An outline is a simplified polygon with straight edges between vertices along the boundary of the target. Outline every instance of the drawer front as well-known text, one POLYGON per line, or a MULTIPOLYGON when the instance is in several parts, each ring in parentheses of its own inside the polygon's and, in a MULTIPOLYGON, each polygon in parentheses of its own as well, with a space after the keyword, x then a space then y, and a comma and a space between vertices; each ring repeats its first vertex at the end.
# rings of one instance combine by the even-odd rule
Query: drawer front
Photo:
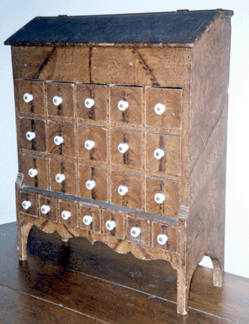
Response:
POLYGON ((78 223, 78 206, 77 204, 66 201, 59 200, 59 221, 60 223, 74 227, 77 227, 78 223))
POLYGON ((127 218, 127 239, 131 241, 142 245, 146 245, 146 246, 150 245, 149 236, 150 238, 150 221, 147 219, 143 219, 136 216, 132 216, 128 215, 127 218))
POLYGON ((164 215, 170 217, 176 217, 178 216, 180 204, 179 205, 180 197, 180 183, 175 181, 171 181, 163 179, 151 177, 147 177, 146 182, 146 211, 153 213, 158 214, 164 215))
POLYGON ((83 229, 94 232, 101 233, 101 210, 96 208, 92 208, 87 206, 81 205, 80 208, 80 221, 79 219, 80 228, 83 229))
POLYGON ((86 120, 103 121, 107 121, 107 87, 103 85, 97 85, 77 84, 77 114, 78 118, 86 120))
POLYGON ((24 213, 29 214, 35 216, 37 216, 37 197, 36 195, 21 191, 20 194, 20 203, 19 210, 23 212, 24 213))
POLYGON ((51 158, 50 163, 50 174, 51 190, 60 192, 72 195, 76 195, 76 167, 75 163, 53 160, 51 158))
POLYGON ((176 252, 177 250, 177 228, 170 226, 167 225, 162 223, 152 222, 152 246, 156 248, 167 250, 171 252, 176 252))
POLYGON ((24 183, 25 185, 43 189, 48 189, 48 177, 47 160, 44 158, 35 157, 33 156, 23 155, 22 157, 23 167, 24 179, 24 183))
POLYGON ((157 172, 170 174, 175 175, 181 175, 181 136, 174 136, 158 134, 146 133, 146 169, 149 171, 153 171, 157 172))
POLYGON ((75 146, 75 128, 74 124, 69 123, 49 122, 48 123, 48 147, 49 153, 71 157, 75 157, 76 153, 75 146))
POLYGON ((125 87, 111 86, 110 89, 110 104, 111 112, 110 110, 111 118, 111 122, 116 123, 120 123, 138 125, 142 125, 142 108, 143 110, 142 104, 143 100, 142 99, 142 94, 143 92, 142 87, 125 87))
POLYGON ((141 168, 141 151, 142 139, 141 132, 130 131, 126 131, 115 129, 111 129, 111 163, 113 164, 131 167, 137 168, 141 168))
POLYGON ((33 151, 44 152, 46 152, 45 128, 45 121, 36 119, 21 118, 20 121, 20 129, 21 135, 20 142, 21 148, 33 151))
POLYGON ((112 171, 111 176, 111 187, 112 203, 114 204, 137 209, 142 209, 142 176, 137 174, 116 171, 112 171))
POLYGON ((19 80, 18 83, 18 92, 19 112, 22 113, 27 113, 37 115, 44 115, 45 111, 45 104, 44 97, 45 99, 44 82, 42 81, 33 81, 19 80))
POLYGON ((73 94, 74 84, 68 83, 47 82, 47 99, 48 111, 48 115, 52 116, 73 117, 74 117, 74 96, 73 94))
POLYGON ((87 161, 96 161, 107 162, 107 133, 106 128, 86 126, 84 125, 79 125, 78 128, 78 138, 79 148, 78 150, 79 154, 79 158, 80 158, 87 161))
POLYGON ((182 90, 178 89, 153 88, 152 88, 146 88, 146 126, 161 127, 170 128, 181 129, 181 116, 182 94, 182 90))
POLYGON ((80 164, 79 167, 79 173, 80 191, 80 195, 85 198, 92 199, 105 202, 107 201, 107 170, 103 168, 99 168, 88 166, 89 165, 80 164))
POLYGON ((125 239, 125 217, 124 215, 117 212, 106 211, 104 210, 102 211, 103 219, 103 234, 116 237, 116 238, 125 239))
POLYGON ((44 218, 50 220, 54 222, 57 222, 57 200, 53 198, 49 197, 40 196, 39 199, 39 217, 44 218))

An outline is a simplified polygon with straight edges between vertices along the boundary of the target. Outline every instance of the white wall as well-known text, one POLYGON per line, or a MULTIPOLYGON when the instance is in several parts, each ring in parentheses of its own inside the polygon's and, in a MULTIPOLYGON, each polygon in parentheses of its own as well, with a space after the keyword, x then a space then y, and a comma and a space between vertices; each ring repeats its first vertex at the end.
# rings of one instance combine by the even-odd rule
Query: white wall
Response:
MULTIPOLYGON (((86 1, 58 0, 54 1, 48 0, 16 0, 6 0, 0 2, 0 43, 1 49, 0 72, 1 91, 0 122, 0 224, 15 221, 15 208, 14 185, 17 173, 16 137, 10 48, 9 46, 3 46, 3 41, 15 32, 35 16, 55 16, 60 14, 75 15, 106 14, 172 11, 179 9, 188 9, 192 10, 220 8, 234 10, 235 14, 232 20, 231 66, 230 71, 229 104, 228 137, 227 168, 226 233, 225 271, 239 275, 249 277, 249 245, 248 180, 248 156, 249 82, 249 49, 248 45, 249 25, 249 8, 248 1, 214 0, 205 1, 183 0, 168 1, 162 0, 128 0, 124 1, 118 0, 86 1)), ((208 258, 201 263, 209 266, 208 258)))

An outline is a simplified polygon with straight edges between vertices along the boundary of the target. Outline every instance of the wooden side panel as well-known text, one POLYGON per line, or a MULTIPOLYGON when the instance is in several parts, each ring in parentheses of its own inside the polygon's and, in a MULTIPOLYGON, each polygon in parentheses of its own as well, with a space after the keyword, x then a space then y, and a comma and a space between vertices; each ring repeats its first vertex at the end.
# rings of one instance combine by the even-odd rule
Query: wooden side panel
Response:
POLYGON ((32 47, 27 46, 27 47, 18 46, 16 47, 12 47, 12 57, 14 78, 61 81, 78 82, 90 82, 89 69, 89 48, 83 47, 32 47))
POLYGON ((92 50, 91 73, 93 83, 100 83, 126 85, 142 85, 168 87, 182 87, 186 81, 186 53, 184 48, 111 48, 94 47, 92 50))

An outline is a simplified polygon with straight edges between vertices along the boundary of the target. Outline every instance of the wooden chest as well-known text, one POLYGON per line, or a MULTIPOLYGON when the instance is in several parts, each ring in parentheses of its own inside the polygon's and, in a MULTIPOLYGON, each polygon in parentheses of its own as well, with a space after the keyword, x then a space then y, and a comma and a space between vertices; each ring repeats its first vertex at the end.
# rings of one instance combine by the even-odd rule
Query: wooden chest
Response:
POLYGON ((12 53, 18 144, 19 172, 16 183, 16 196, 19 254, 20 261, 27 258, 26 246, 29 233, 33 225, 48 233, 57 231, 64 241, 76 236, 85 237, 91 242, 101 241, 119 253, 130 253, 139 258, 148 260, 157 259, 168 260, 177 271, 178 281, 177 313, 186 314, 190 286, 193 273, 205 254, 212 259, 214 267, 214 285, 221 287, 224 264, 224 234, 227 115, 230 43, 230 19, 233 13, 225 10, 193 11, 188 10, 167 13, 74 17, 37 17, 8 39, 4 44, 11 45, 12 53))

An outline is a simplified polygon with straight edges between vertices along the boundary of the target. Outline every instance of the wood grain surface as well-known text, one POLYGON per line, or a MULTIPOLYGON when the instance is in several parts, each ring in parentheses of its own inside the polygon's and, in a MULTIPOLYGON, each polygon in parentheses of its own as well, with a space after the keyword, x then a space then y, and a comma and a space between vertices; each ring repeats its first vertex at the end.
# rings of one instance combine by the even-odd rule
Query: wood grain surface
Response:
POLYGON ((80 214, 79 218, 80 222, 80 228, 83 229, 96 232, 99 233, 101 233, 102 227, 102 223, 101 218, 102 220, 101 210, 96 208, 92 208, 84 205, 81 205, 80 208, 80 214), (85 216, 90 216, 92 217, 92 221, 90 225, 85 225, 83 222, 83 217, 85 216))
POLYGON ((65 162, 67 161, 61 161, 50 159, 50 176, 51 190, 52 190, 69 194, 74 195, 76 195, 76 167, 75 163, 65 162), (55 178, 57 174, 62 174, 65 176, 65 180, 60 183, 58 183, 55 179, 55 178))
POLYGON ((39 197, 39 212, 38 214, 40 218, 44 218, 50 220, 54 222, 58 222, 57 208, 58 208, 57 204, 57 200, 50 197, 40 196, 39 197), (50 210, 45 214, 41 211, 42 206, 49 206, 50 210))
POLYGON ((78 204, 66 201, 60 200, 59 203, 58 209, 59 213, 58 218, 60 223, 70 226, 74 227, 78 227, 78 204), (71 213, 70 217, 66 220, 62 218, 62 212, 65 211, 66 211, 71 213))
POLYGON ((48 168, 47 161, 46 159, 28 155, 22 155, 23 170, 24 178, 24 184, 30 186, 38 188, 47 189, 48 189, 48 168), (36 171, 38 172, 36 176, 32 177, 28 174, 30 169, 38 170, 36 171))
POLYGON ((21 118, 20 120, 21 136, 20 140, 21 148, 32 151, 45 152, 46 152, 46 142, 45 138, 46 134, 45 127, 45 121, 36 119, 21 118), (26 137, 27 132, 31 132, 35 134, 35 138, 29 141, 26 137))

